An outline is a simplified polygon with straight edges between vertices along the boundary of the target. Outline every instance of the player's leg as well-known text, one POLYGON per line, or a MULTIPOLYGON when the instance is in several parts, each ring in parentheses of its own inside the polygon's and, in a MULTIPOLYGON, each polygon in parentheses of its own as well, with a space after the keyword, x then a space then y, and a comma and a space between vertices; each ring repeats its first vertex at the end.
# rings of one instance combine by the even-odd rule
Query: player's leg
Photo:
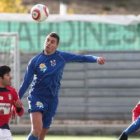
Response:
POLYGON ((119 140, 127 140, 128 138, 128 137, 124 132, 120 135, 119 140))
POLYGON ((137 131, 140 127, 140 117, 138 117, 137 120, 136 120, 132 123, 131 124, 127 129, 123 131, 123 132, 119 138, 119 140, 127 140, 128 139, 128 135, 129 135, 137 131))
POLYGON ((51 115, 53 114, 49 112, 45 112, 44 111, 42 120, 43 124, 43 128, 40 135, 38 140, 45 140, 45 137, 48 132, 49 129, 52 122, 53 116, 55 115, 51 115))
POLYGON ((55 115, 58 103, 58 98, 54 98, 52 99, 48 99, 44 105, 45 111, 44 110, 42 120, 43 124, 43 128, 40 135, 38 140, 45 140, 45 137, 48 132, 49 129, 53 119, 54 115, 55 115))
POLYGON ((139 129, 140 127, 140 104, 137 104, 132 111, 132 119, 133 121, 127 129, 123 131, 124 132, 120 135, 119 140, 127 140, 128 139, 128 135, 132 134, 133 133, 139 129))
POLYGON ((28 140, 38 140, 38 138, 41 133, 43 125, 42 120, 42 113, 40 112, 32 112, 31 114, 30 112, 31 126, 31 132, 28 137, 28 140))
POLYGON ((41 133, 43 127, 42 118, 43 114, 42 114, 44 110, 44 107, 43 102, 38 99, 38 97, 32 95, 28 97, 28 101, 29 107, 28 112, 30 113, 31 127, 31 133, 29 135, 27 140, 38 140, 38 138, 41 133))
POLYGON ((40 135, 38 140, 45 140, 45 137, 48 132, 48 128, 43 128, 40 135))

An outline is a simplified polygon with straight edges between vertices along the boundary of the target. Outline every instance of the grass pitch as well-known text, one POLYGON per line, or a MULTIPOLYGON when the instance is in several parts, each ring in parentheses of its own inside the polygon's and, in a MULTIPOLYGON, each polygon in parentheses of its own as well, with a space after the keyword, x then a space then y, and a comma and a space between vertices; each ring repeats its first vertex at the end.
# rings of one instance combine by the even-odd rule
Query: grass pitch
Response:
MULTIPOLYGON (((92 136, 46 136, 45 140, 115 140, 115 137, 102 137, 96 136, 98 137, 92 136)), ((15 136, 14 135, 13 140, 25 140, 26 138, 26 136, 19 136, 21 135, 17 136, 19 135, 15 136)))
MULTIPOLYGON (((46 136, 45 140, 116 140, 119 138, 115 136, 52 136, 48 135, 50 136, 46 136)), ((22 136, 18 135, 17 136, 13 136, 13 140, 26 140, 26 135, 22 136)), ((140 137, 131 137, 128 139, 133 140, 139 140, 140 138, 140 137)))

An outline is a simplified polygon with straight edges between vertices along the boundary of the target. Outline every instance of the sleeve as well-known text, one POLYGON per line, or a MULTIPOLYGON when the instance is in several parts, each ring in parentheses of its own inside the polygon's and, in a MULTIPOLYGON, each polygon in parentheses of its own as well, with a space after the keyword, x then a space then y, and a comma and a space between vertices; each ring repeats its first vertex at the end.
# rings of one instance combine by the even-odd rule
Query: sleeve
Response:
POLYGON ((12 111, 15 112, 18 116, 22 116, 24 114, 24 110, 23 106, 21 107, 16 107, 14 103, 16 101, 19 99, 18 95, 15 89, 13 87, 12 90, 13 100, 12 111))
POLYGON ((30 60, 30 61, 27 67, 24 78, 23 82, 20 87, 19 91, 19 95, 20 99, 22 98, 28 88, 31 83, 32 82, 35 71, 34 68, 35 70, 34 66, 35 68, 35 59, 34 59, 30 60))
POLYGON ((23 105, 21 108, 17 107, 15 109, 17 115, 21 117, 24 113, 24 110, 23 105))
POLYGON ((15 115, 16 114, 21 117, 24 113, 24 109, 22 105, 22 107, 17 107, 13 105, 12 108, 11 112, 12 111, 11 115, 12 113, 14 117, 15 115))
POLYGON ((70 53, 64 52, 60 53, 62 54, 62 56, 66 62, 83 62, 96 63, 97 61, 98 56, 97 58, 97 56, 89 55, 83 55, 70 53))

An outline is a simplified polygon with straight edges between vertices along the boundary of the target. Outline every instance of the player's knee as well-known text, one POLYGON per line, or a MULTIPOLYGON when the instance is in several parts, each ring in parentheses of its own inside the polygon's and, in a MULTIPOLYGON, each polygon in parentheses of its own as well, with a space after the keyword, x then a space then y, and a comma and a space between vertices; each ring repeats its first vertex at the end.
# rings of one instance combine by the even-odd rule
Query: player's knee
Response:
POLYGON ((34 135, 37 136, 39 136, 41 134, 42 128, 40 127, 35 127, 37 128, 33 128, 33 130, 32 130, 34 135))

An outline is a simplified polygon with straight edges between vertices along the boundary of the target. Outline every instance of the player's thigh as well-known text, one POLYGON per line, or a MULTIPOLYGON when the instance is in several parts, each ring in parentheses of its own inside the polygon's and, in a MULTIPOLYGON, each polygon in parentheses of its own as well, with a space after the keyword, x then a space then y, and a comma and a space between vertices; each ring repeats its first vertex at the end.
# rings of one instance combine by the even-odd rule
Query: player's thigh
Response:
POLYGON ((40 112, 32 112, 31 114, 30 112, 31 124, 33 129, 40 128, 41 129, 43 125, 42 120, 42 113, 40 112))
POLYGON ((43 125, 44 130, 45 129, 49 129, 51 124, 52 124, 53 119, 54 115, 55 114, 52 114, 49 112, 45 113, 43 113, 43 119, 42 117, 43 125))

